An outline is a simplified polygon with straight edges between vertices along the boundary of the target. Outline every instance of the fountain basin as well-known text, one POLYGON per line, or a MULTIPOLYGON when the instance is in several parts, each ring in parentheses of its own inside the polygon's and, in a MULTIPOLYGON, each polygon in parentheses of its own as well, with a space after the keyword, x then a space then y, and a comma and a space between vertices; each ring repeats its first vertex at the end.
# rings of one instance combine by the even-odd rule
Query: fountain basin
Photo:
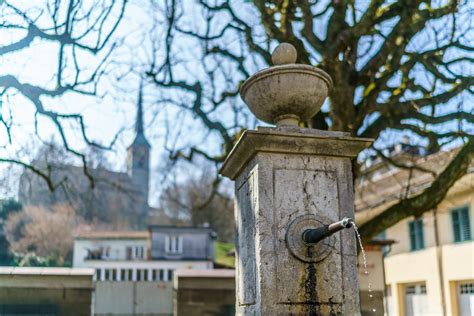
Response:
POLYGON ((308 120, 316 114, 320 109, 332 85, 332 81, 329 75, 322 70, 312 66, 297 64, 286 64, 268 68, 258 72, 244 82, 240 90, 240 95, 251 111, 257 118, 265 122, 282 126, 292 125, 297 126, 299 122, 308 120))

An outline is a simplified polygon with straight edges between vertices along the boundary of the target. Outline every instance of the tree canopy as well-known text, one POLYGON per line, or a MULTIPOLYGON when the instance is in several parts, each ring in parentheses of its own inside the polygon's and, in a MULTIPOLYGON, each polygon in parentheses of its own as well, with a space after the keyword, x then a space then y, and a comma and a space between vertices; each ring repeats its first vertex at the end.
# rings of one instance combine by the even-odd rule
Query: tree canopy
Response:
MULTIPOLYGON (((454 183, 467 172, 474 153, 473 127, 474 120, 472 98, 474 80, 472 30, 472 7, 468 1, 424 1, 420 0, 390 1, 379 0, 363 1, 352 0, 324 1, 292 0, 258 1, 212 1, 200 0, 197 8, 189 9, 182 0, 165 1, 167 31, 159 50, 155 54, 147 74, 158 88, 168 91, 167 100, 193 116, 196 122, 209 131, 209 135, 218 136, 223 145, 220 151, 210 150, 205 141, 200 140, 170 149, 170 157, 192 160, 199 155, 218 164, 223 162, 242 130, 249 126, 249 115, 238 96, 239 85, 257 70, 271 65, 271 50, 280 42, 292 43, 297 49, 299 63, 315 65, 326 71, 332 78, 334 85, 325 108, 306 124, 314 128, 349 132, 354 136, 374 138, 376 142, 367 155, 376 154, 390 160, 383 150, 393 144, 403 134, 411 135, 412 143, 425 148, 428 153, 436 153, 449 143, 464 146, 445 170, 438 174, 431 187, 416 196, 404 199, 362 227, 360 231, 367 239, 408 216, 418 216, 440 202, 454 183)), ((356 176, 361 176, 363 160, 353 165, 356 176)))

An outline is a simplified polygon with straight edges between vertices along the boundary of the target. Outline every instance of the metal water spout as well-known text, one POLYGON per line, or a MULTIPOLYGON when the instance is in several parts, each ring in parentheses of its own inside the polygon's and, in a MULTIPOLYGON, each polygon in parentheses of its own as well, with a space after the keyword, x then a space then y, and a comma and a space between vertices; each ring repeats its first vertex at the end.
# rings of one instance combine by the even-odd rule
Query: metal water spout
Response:
POLYGON ((344 229, 353 227, 354 223, 352 218, 345 217, 341 220, 328 225, 326 225, 316 228, 312 229, 308 229, 303 232, 302 237, 303 241, 307 244, 315 244, 332 235, 344 229))

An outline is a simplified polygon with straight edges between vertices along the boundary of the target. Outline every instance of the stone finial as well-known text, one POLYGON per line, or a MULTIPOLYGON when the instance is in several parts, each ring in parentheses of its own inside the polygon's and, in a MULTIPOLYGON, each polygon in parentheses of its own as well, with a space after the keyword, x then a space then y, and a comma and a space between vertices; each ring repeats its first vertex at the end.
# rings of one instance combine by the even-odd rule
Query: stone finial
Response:
POLYGON ((296 63, 297 57, 297 53, 296 49, 292 44, 283 42, 285 43, 283 43, 279 44, 275 49, 272 54, 272 61, 273 65, 277 65, 292 64, 296 63))
POLYGON ((296 64, 297 54, 295 47, 288 43, 281 43, 274 51, 272 55, 272 60, 275 66, 264 69, 256 73, 246 80, 241 87, 240 92, 242 98, 252 112, 259 119, 265 122, 279 126, 298 126, 300 122, 309 120, 312 117, 319 111, 332 85, 331 77, 322 70, 310 65, 296 64))

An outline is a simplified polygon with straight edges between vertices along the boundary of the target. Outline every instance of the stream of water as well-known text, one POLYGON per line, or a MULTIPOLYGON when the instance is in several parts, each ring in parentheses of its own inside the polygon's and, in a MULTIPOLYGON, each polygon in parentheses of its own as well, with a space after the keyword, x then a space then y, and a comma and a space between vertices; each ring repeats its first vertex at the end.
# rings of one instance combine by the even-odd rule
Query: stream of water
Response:
MULTIPOLYGON (((364 275, 367 275, 368 277, 367 261, 366 254, 364 250, 360 234, 359 233, 356 224, 353 222, 352 228, 353 227, 357 237, 358 243, 360 247, 363 259, 364 271, 364 275)), ((368 281, 368 286, 369 298, 373 298, 372 290, 370 281, 369 283, 368 281)), ((374 308, 373 307, 372 312, 376 312, 376 309, 374 308)))

